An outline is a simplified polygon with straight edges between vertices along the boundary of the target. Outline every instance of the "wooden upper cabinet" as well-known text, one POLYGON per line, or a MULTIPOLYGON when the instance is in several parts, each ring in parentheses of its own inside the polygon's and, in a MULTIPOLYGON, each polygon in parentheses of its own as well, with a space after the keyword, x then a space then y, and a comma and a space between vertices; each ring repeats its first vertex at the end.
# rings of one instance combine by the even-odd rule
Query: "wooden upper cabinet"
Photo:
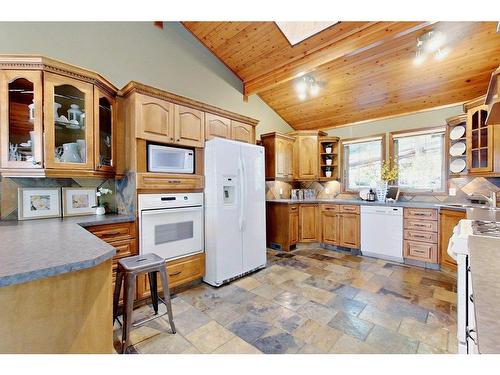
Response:
POLYGON ((42 142, 43 126, 42 95, 42 71, 0 70, 0 160, 2 168, 39 169, 43 167, 43 146, 42 142))
POLYGON ((95 87, 94 90, 94 140, 94 158, 96 171, 105 171, 114 172, 116 168, 116 124, 117 120, 116 101, 114 97, 95 87))
POLYGON ((45 153, 45 167, 51 169, 94 170, 94 89, 92 84, 63 76, 44 72, 44 107, 45 153))
POLYGON ((205 139, 205 124, 204 119, 205 115, 202 111, 179 105, 175 105, 175 113, 174 126, 175 142, 182 145, 193 147, 203 147, 205 139))
POLYGON ((316 204, 301 204, 299 207, 299 242, 319 242, 319 237, 320 223, 319 206, 316 204))
POLYGON ((231 139, 247 143, 255 144, 255 130, 254 126, 237 121, 231 120, 231 139))
POLYGON ((338 216, 340 217, 339 224, 339 245, 344 247, 353 248, 360 248, 360 215, 353 213, 342 213, 338 216))
POLYGON ((265 147, 266 179, 270 180, 275 179, 293 179, 293 152, 294 138, 278 133, 261 134, 262 145, 265 147))
POLYGON ((469 109, 467 113, 467 166, 469 173, 476 173, 493 172, 493 156, 494 149, 493 134, 494 130, 493 125, 486 125, 486 120, 488 113, 488 105, 482 105, 469 109))
POLYGON ((136 99, 136 137, 151 141, 163 143, 172 143, 175 141, 174 134, 174 104, 168 102, 164 100, 141 94, 137 94, 136 99))
POLYGON ((317 179, 319 174, 318 172, 319 168, 318 153, 318 140, 317 136, 298 136, 295 142, 294 155, 295 170, 294 177, 300 180, 306 180, 317 179))
POLYGON ((205 139, 209 140, 214 137, 218 137, 222 138, 231 139, 231 120, 220 116, 209 113, 205 113, 205 139))

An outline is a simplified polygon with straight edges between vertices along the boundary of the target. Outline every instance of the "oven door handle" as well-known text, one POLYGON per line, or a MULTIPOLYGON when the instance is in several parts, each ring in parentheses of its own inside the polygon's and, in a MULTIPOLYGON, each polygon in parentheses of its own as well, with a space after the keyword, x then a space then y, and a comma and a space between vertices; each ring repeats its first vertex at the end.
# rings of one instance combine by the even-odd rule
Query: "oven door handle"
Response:
POLYGON ((202 211, 203 207, 201 206, 196 206, 194 207, 187 207, 183 208, 183 207, 168 209, 143 210, 141 211, 141 215, 146 216, 150 216, 164 214, 169 214, 177 212, 185 212, 202 211))

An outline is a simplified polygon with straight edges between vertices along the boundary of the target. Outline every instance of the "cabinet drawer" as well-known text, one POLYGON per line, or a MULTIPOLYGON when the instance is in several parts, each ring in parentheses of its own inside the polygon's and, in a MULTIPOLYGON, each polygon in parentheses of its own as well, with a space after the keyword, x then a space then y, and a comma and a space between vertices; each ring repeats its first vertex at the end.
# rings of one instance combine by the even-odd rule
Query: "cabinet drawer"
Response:
POLYGON ((183 175, 159 173, 137 173, 137 189, 150 189, 173 190, 188 190, 203 189, 204 185, 204 177, 200 175, 183 175))
POLYGON ((174 287, 196 279, 203 277, 205 269, 205 258, 204 253, 189 257, 172 261, 167 263, 167 270, 169 278, 169 286, 174 287))
POLYGON ((332 205, 322 204, 324 205, 320 205, 321 209, 321 211, 326 212, 338 212, 339 210, 339 205, 332 205))
POLYGON ((438 221, 423 220, 411 219, 405 219, 404 222, 404 228, 407 229, 413 230, 426 231, 437 232, 438 227, 437 222, 438 221))
POLYGON ((92 226, 87 228, 91 233, 109 243, 112 242, 135 238, 135 222, 128 222, 122 223, 100 225, 92 226))
POLYGON ((129 239, 127 240, 117 241, 109 243, 116 249, 116 253, 113 258, 114 260, 135 255, 138 253, 137 248, 136 240, 134 239, 129 239))
POLYGON ((359 214, 360 212, 360 206, 358 205, 340 205, 340 212, 345 213, 354 213, 359 214))
POLYGON ((437 215, 437 210, 433 209, 427 209, 409 208, 405 208, 404 211, 404 218, 416 219, 423 220, 433 220, 433 221, 437 220, 438 214, 437 215))
POLYGON ((437 263, 437 244, 426 243, 422 242, 404 240, 404 257, 407 258, 426 262, 431 263, 437 263))
POLYGON ((438 237, 436 232, 414 231, 416 230, 404 230, 404 239, 407 240, 421 241, 431 243, 437 243, 438 237))

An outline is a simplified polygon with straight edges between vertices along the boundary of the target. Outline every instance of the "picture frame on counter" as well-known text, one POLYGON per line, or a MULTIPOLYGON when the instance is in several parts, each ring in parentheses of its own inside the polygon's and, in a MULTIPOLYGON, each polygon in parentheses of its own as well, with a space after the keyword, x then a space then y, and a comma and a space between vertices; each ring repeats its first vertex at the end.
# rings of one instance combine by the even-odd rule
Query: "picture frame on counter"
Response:
POLYGON ((77 187, 62 187, 62 212, 64 217, 87 215, 95 214, 95 208, 97 204, 96 190, 95 188, 77 187))
POLYGON ((18 188, 18 220, 26 220, 61 217, 61 192, 60 188, 18 188))

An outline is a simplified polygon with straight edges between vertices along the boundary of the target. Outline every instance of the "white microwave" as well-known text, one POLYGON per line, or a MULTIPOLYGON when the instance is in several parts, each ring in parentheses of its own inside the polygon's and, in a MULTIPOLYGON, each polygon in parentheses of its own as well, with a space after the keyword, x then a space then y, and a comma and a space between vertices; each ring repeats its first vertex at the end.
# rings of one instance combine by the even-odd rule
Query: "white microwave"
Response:
POLYGON ((150 144, 148 146, 148 172, 175 173, 181 173, 190 174, 194 173, 194 151, 190 149, 150 144))

